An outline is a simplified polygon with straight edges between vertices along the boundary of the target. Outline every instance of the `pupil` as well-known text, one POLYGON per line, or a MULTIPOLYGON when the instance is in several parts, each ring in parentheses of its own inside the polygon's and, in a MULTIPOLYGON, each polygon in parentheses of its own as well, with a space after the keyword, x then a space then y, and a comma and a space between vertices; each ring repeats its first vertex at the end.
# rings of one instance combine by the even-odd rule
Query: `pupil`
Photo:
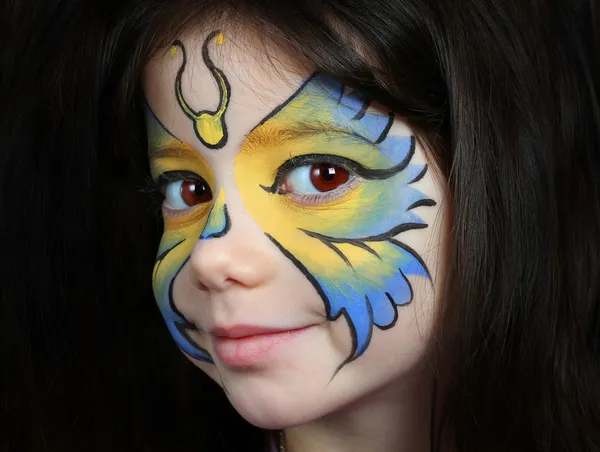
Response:
POLYGON ((210 201, 212 194, 210 191, 210 189, 204 181, 192 180, 185 180, 181 187, 181 196, 185 203, 189 206, 194 206, 194 205, 210 201))
POLYGON ((349 180, 349 172, 339 166, 335 166, 328 164, 316 164, 311 167, 310 176, 311 182, 316 189, 322 192, 331 191, 344 184, 349 180))
POLYGON ((327 167, 321 174, 323 178, 327 181, 333 181, 335 178, 337 173, 336 172, 336 168, 334 167, 327 167))

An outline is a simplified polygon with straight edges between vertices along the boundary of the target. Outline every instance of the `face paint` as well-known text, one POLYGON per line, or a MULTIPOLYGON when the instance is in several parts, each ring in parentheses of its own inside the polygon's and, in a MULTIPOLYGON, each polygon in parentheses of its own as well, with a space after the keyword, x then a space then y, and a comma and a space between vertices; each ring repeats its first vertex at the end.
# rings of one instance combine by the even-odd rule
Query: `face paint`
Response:
MULTIPOLYGON (((198 345, 189 334, 198 329, 185 319, 176 306, 173 299, 173 284, 181 269, 186 263, 197 240, 221 237, 231 225, 222 189, 211 209, 212 195, 201 202, 172 209, 165 216, 165 226, 153 275, 153 285, 156 299, 170 331, 179 347, 186 353, 196 359, 212 363, 212 359, 208 351, 198 345)), ((195 150, 178 139, 162 124, 147 105, 146 118, 149 140, 151 171, 154 179, 166 192, 173 191, 174 197, 181 196, 182 182, 193 183, 198 189, 202 183, 209 193, 214 185, 213 175, 207 163, 195 150)), ((195 134, 206 147, 213 149, 223 148, 227 141, 227 128, 224 117, 229 103, 231 89, 225 74, 214 65, 209 55, 209 44, 223 45, 224 35, 218 31, 214 31, 206 38, 202 47, 202 59, 217 83, 219 91, 219 105, 216 111, 193 111, 182 94, 181 81, 188 60, 184 44, 178 40, 173 43, 169 53, 174 58, 179 48, 183 59, 175 80, 175 92, 178 104, 187 117, 192 120, 195 134)))
POLYGON ((368 347, 374 326, 383 329, 391 328, 397 320, 397 306, 409 303, 412 298, 412 289, 406 275, 430 276, 427 268, 416 252, 395 238, 399 233, 428 226, 411 210, 419 206, 434 206, 435 202, 410 185, 425 175, 426 165, 411 164, 416 140, 411 136, 388 136, 395 117, 366 112, 370 103, 356 92, 345 93, 342 85, 327 77, 313 76, 288 101, 276 109, 250 133, 235 161, 235 179, 247 210, 277 247, 308 278, 323 300, 329 321, 345 316, 353 338, 352 352, 340 367, 362 355, 368 347), (288 192, 285 179, 294 176, 296 180, 309 178, 316 167, 347 171, 349 181, 329 191, 299 194, 288 192))
MULTIPOLYGON (((173 298, 173 284, 182 267, 188 259, 206 224, 214 230, 219 221, 212 219, 219 215, 208 215, 212 211, 220 211, 218 202, 211 208, 212 195, 207 200, 194 206, 182 207, 164 211, 164 230, 158 252, 157 260, 153 272, 153 289, 156 300, 170 332, 178 346, 187 354, 201 361, 212 362, 210 354, 196 343, 189 334, 197 328, 186 320, 176 307, 173 298)), ((173 186, 178 189, 173 195, 172 203, 181 202, 181 186, 186 181, 206 184, 206 188, 214 187, 214 181, 211 169, 198 152, 172 135, 147 106, 146 118, 152 177, 156 183, 167 191, 173 186)), ((221 192, 219 200, 224 197, 221 192)))
POLYGON ((222 33, 218 31, 213 31, 206 39, 202 48, 202 58, 217 83, 219 91, 219 105, 216 111, 210 111, 206 110, 195 112, 187 103, 182 93, 181 82, 182 78, 187 62, 187 56, 185 48, 182 42, 178 40, 174 42, 171 51, 173 57, 176 53, 177 48, 181 49, 183 61, 176 78, 175 89, 177 100, 181 108, 188 118, 194 122, 194 130, 196 135, 205 146, 212 149, 218 149, 223 147, 227 141, 227 127, 225 121, 224 115, 227 109, 229 102, 231 90, 229 83, 224 73, 214 65, 209 55, 209 44, 213 42, 217 45, 221 45, 224 41, 224 37, 222 33))
MULTIPOLYGON (((322 299, 327 317, 331 322, 344 316, 352 337, 352 349, 338 369, 362 355, 369 346, 374 326, 382 330, 393 327, 398 317, 398 307, 410 303, 414 293, 407 276, 414 275, 430 278, 426 265, 413 249, 397 239, 399 233, 428 226, 412 209, 422 206, 434 206, 435 202, 411 185, 425 176, 427 165, 412 164, 415 147, 415 137, 389 135, 395 119, 393 114, 373 113, 369 101, 356 92, 346 91, 340 82, 314 74, 286 101, 261 120, 245 138, 234 161, 234 178, 245 209, 275 246, 308 280, 322 299)), ((211 169, 199 152, 175 138, 148 108, 147 119, 150 143, 150 155, 153 177, 171 190, 175 199, 182 192, 182 181, 204 184, 211 193, 210 199, 165 213, 165 228, 154 273, 155 296, 171 332, 181 349, 196 359, 212 363, 209 353, 195 342, 189 333, 195 329, 176 308, 173 298, 173 283, 198 241, 223 237, 232 226, 222 187, 216 197, 211 196, 216 184, 211 169)), ((195 135, 209 149, 222 148, 228 140, 224 116, 232 91, 223 72, 214 66, 208 55, 209 44, 222 42, 222 34, 213 31, 203 43, 202 57, 219 87, 219 107, 215 112, 191 110, 182 93, 181 82, 187 59, 183 43, 176 41, 172 50, 181 49, 183 61, 177 73, 175 87, 177 104, 192 122, 195 135)))
POLYGON ((255 45, 254 36, 232 29, 221 46, 219 34, 193 29, 185 40, 148 62, 143 74, 144 92, 148 102, 147 121, 152 177, 163 193, 164 231, 153 276, 153 288, 159 307, 178 346, 198 367, 223 388, 235 409, 250 423, 266 429, 280 429, 324 420, 328 424, 349 410, 389 404, 394 399, 411 411, 412 403, 404 404, 406 394, 428 401, 429 394, 415 387, 430 380, 425 358, 435 320, 437 288, 443 284, 444 237, 448 236, 444 206, 429 199, 443 200, 444 188, 428 170, 425 153, 404 120, 329 77, 299 73, 287 54, 255 45), (223 132, 201 124, 201 111, 219 118, 223 132), (223 138, 223 147, 214 147, 223 138))

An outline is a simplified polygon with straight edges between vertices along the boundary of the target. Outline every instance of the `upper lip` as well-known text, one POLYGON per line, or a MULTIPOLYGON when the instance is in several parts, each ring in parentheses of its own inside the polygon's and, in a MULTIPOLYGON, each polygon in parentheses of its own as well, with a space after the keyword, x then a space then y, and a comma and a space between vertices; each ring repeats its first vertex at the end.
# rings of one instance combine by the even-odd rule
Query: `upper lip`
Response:
POLYGON ((238 324, 240 325, 224 326, 218 326, 209 330, 209 332, 212 336, 219 337, 224 337, 236 339, 251 336, 269 334, 284 333, 282 332, 297 330, 305 327, 268 327, 252 325, 248 325, 238 324))

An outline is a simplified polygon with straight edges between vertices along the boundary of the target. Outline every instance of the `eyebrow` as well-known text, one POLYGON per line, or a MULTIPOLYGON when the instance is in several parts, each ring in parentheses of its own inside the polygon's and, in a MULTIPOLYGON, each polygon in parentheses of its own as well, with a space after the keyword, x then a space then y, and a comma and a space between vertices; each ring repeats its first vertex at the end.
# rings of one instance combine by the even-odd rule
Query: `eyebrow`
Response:
POLYGON ((175 146, 171 145, 167 146, 162 146, 158 147, 154 146, 149 146, 149 159, 166 158, 200 158, 199 154, 192 148, 188 145, 181 141, 175 146))
POLYGON ((270 146, 277 145, 293 141, 298 141, 318 135, 344 135, 359 140, 363 143, 374 146, 377 144, 354 130, 347 128, 342 128, 321 122, 302 122, 287 125, 283 127, 270 127, 263 125, 251 131, 246 137, 244 146, 257 147, 270 146))

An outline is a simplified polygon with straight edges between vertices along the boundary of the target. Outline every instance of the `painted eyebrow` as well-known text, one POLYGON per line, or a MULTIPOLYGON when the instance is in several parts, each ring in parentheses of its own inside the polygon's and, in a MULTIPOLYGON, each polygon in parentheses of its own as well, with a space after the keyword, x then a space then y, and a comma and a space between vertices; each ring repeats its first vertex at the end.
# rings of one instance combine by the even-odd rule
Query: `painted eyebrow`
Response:
POLYGON ((159 147, 149 146, 149 159, 166 158, 191 158, 196 159, 200 157, 196 151, 188 145, 181 141, 181 146, 163 146, 159 147))
POLYGON ((283 127, 271 128, 265 127, 264 125, 255 129, 247 135, 245 145, 252 146, 267 146, 280 144, 292 141, 297 141, 318 135, 344 135, 359 140, 365 144, 376 146, 377 143, 370 140, 352 129, 338 127, 322 122, 301 122, 287 125, 283 127))

